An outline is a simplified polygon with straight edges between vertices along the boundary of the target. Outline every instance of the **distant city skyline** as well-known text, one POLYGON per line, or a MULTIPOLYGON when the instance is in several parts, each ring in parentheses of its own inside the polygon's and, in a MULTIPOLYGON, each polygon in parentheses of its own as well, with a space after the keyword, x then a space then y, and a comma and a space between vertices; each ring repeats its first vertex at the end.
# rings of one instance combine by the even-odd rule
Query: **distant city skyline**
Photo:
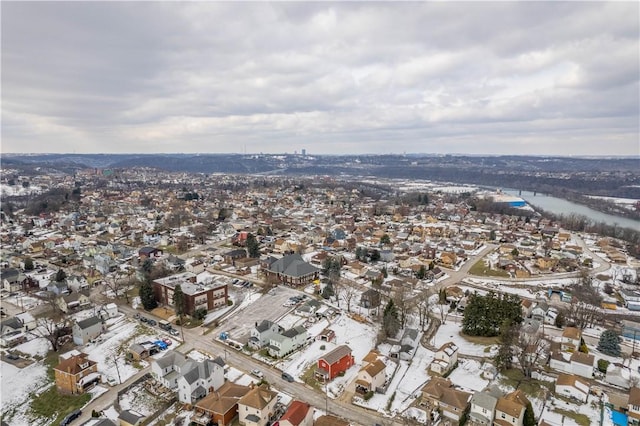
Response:
POLYGON ((629 156, 640 154, 640 6, 638 2, 457 2, 446 3, 318 2, 2 2, 2 99, 1 152, 8 153, 247 153, 368 154, 408 153, 494 155, 629 156))

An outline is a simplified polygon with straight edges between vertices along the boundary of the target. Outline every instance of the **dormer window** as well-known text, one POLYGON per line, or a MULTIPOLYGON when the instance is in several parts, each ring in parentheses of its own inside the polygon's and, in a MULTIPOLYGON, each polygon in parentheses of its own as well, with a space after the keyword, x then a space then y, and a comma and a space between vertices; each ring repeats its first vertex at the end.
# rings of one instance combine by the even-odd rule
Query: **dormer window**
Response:
POLYGON ((83 363, 79 364, 79 365, 81 369, 85 369, 89 367, 89 363, 87 362, 83 363))

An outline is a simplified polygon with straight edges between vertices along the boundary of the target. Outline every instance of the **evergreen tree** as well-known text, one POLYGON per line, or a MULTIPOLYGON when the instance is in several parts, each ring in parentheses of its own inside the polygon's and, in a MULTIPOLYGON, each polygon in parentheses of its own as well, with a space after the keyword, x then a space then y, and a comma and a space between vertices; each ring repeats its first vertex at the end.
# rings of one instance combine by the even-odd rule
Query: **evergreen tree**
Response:
POLYGON ((441 288, 438 294, 438 301, 440 305, 448 304, 447 303, 447 297, 446 290, 445 288, 441 288))
POLYGON ((185 312, 185 297, 180 284, 177 284, 174 289, 173 302, 176 313, 180 318, 182 325, 182 317, 185 312))
POLYGON ((32 258, 28 257, 24 259, 24 267, 25 271, 30 271, 34 269, 34 263, 32 258))
POLYGON ((393 299, 390 299, 387 305, 384 310, 383 315, 383 329, 387 337, 391 337, 397 334, 401 327, 397 308, 394 303, 393 299))
POLYGON ((481 336, 490 337, 500 335, 502 325, 507 321, 513 325, 519 325, 522 321, 522 312, 518 296, 514 295, 499 295, 491 292, 485 296, 474 294, 470 296, 468 304, 464 312, 463 323, 463 333, 473 336, 481 336))
POLYGON ((523 422, 523 426, 535 426, 536 424, 534 412, 532 406, 533 405, 529 402, 527 405, 524 415, 523 422))
POLYGON ((384 234, 381 238, 380 240, 380 244, 390 244, 391 241, 389 236, 388 234, 384 234))
POLYGON ((380 260, 380 253, 379 251, 374 249, 370 254, 370 258, 372 262, 375 262, 380 260))
POLYGON ((249 234, 247 237, 246 242, 246 246, 248 253, 248 257, 253 258, 258 258, 260 255, 259 248, 259 244, 257 240, 253 234, 249 234))
POLYGON ((611 330, 605 330, 601 335, 597 349, 601 352, 607 355, 614 356, 620 356, 621 352, 620 345, 620 338, 615 331, 611 330))
POLYGON ((332 285, 330 284, 332 283, 328 283, 324 288, 322 292, 322 297, 325 299, 329 299, 334 296, 335 293, 332 285))
POLYGON ((56 274, 55 279, 56 282, 61 282, 65 280, 67 276, 66 272, 62 269, 59 269, 56 274))
POLYGON ((142 303, 145 310, 151 310, 156 308, 157 304, 153 290, 152 284, 149 280, 145 280, 140 284, 139 295, 142 303))
POLYGON ((416 278, 420 279, 424 279, 426 275, 426 269, 424 265, 421 265, 419 269, 416 273, 416 278))

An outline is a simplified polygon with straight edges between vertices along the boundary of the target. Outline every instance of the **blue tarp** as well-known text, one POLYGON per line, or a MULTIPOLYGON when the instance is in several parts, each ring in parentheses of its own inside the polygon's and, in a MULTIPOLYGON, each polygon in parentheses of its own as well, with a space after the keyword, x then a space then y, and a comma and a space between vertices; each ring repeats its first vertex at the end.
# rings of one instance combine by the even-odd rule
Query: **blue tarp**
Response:
POLYGON ((611 419, 615 426, 628 426, 628 416, 625 414, 621 412, 616 411, 612 411, 611 414, 611 419))

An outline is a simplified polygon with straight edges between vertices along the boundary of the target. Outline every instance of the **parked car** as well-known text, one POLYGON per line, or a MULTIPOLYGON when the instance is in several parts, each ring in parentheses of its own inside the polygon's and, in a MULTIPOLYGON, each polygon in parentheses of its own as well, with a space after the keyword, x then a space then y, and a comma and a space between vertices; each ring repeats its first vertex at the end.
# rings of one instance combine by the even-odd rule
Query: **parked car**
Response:
POLYGON ((168 346, 165 342, 161 340, 156 340, 158 341, 154 341, 153 343, 162 350, 166 350, 168 347, 168 346))
POLYGON ((281 376, 282 378, 283 379, 289 382, 294 382, 294 378, 289 374, 285 372, 283 372, 281 376))
POLYGON ((170 334, 174 336, 178 336, 179 334, 178 330, 174 328, 170 328, 172 329, 168 330, 170 334))
POLYGON ((136 319, 140 319, 140 313, 136 312, 134 315, 135 320, 136 319))
POLYGON ((255 369, 251 371, 251 375, 252 375, 260 379, 262 379, 264 377, 263 373, 259 370, 257 369, 255 369))
POLYGON ((70 425, 72 421, 81 416, 82 412, 81 410, 76 410, 69 414, 61 421, 60 426, 65 426, 70 425))
POLYGON ((167 346, 171 346, 173 342, 171 339, 167 338, 163 338, 162 340, 167 346))
POLYGON ((13 360, 18 360, 19 358, 20 357, 12 353, 7 353, 6 356, 8 359, 13 360))
POLYGON ((156 321, 152 319, 148 319, 147 321, 150 326, 154 326, 158 324, 157 323, 156 321))
POLYGON ((145 317, 141 317, 139 318, 140 322, 145 323, 147 323, 149 320, 145 317))

